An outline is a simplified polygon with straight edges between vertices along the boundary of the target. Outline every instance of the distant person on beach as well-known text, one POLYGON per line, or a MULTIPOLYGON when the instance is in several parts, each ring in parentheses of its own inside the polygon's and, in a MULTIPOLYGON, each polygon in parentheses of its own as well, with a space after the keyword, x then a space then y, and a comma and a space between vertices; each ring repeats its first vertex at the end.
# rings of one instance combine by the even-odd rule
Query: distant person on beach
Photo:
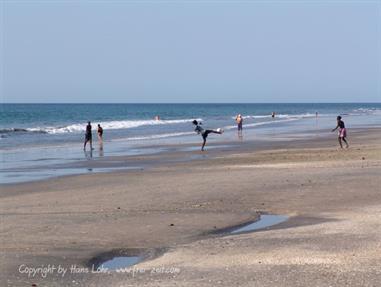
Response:
POLYGON ((243 126, 243 119, 241 114, 239 114, 236 116, 236 120, 238 131, 238 132, 242 132, 243 126))
POLYGON ((90 149, 93 150, 92 145, 92 129, 91 122, 89 121, 86 127, 85 141, 84 144, 84 149, 85 151, 87 142, 90 142, 90 149))
POLYGON ((196 126, 195 131, 198 133, 196 134, 201 134, 201 135, 203 139, 203 143, 201 149, 201 151, 204 151, 205 143, 206 145, 206 140, 209 134, 211 133, 222 134, 223 132, 223 130, 219 128, 220 129, 214 130, 205 130, 205 129, 201 127, 202 123, 197 121, 198 120, 193 120, 192 124, 193 123, 196 126))
POLYGON ((99 125, 101 124, 98 124, 98 128, 97 131, 98 135, 98 139, 100 143, 103 143, 103 128, 99 125))
POLYGON ((318 118, 318 112, 316 110, 315 116, 316 114, 316 118, 318 118))
POLYGON ((343 148, 342 141, 344 141, 346 145, 346 148, 350 147, 346 139, 347 135, 346 129, 345 126, 344 121, 342 121, 342 117, 340 116, 338 116, 337 119, 337 126, 331 131, 333 132, 338 129, 338 140, 341 148, 343 148))
POLYGON ((156 121, 159 121, 160 120, 160 116, 158 115, 156 115, 155 118, 156 121))
POLYGON ((272 112, 271 116, 273 117, 271 118, 275 118, 275 112, 272 112))

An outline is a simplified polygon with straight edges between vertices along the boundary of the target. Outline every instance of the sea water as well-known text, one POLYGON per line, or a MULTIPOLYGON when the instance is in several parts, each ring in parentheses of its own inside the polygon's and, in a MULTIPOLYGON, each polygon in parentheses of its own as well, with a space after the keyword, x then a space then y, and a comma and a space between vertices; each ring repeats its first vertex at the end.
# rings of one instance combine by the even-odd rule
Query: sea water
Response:
POLYGON ((161 151, 152 145, 168 146, 172 144, 199 143, 200 137, 194 131, 192 120, 196 119, 202 122, 204 128, 222 128, 226 131, 223 136, 210 136, 207 142, 214 143, 228 141, 236 135, 235 115, 243 114, 245 139, 250 139, 250 131, 255 131, 256 138, 264 137, 269 138, 282 134, 310 133, 316 129, 329 130, 336 126, 336 115, 342 115, 347 128, 381 126, 381 103, 309 104, 296 104, 291 104, 1 104, 0 131, 1 183, 24 181, 21 171, 27 168, 35 170, 47 166, 68 164, 74 161, 81 161, 112 155, 123 155, 146 154, 161 151), (93 144, 96 149, 92 152, 82 152, 86 122, 91 121, 93 129, 93 144), (98 147, 96 132, 97 123, 104 128, 104 144, 102 149, 98 147), (270 117, 272 112, 276 114, 275 118, 270 117), (155 120, 156 115, 161 120, 155 120))

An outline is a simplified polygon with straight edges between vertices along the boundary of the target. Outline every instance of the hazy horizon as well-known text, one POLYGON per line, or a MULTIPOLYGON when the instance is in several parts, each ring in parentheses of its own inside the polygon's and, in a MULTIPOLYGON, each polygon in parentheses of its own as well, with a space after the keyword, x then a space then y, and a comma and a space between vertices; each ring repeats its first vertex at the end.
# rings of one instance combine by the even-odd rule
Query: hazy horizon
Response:
POLYGON ((313 105, 326 104, 372 104, 372 103, 376 104, 380 104, 381 102, 368 102, 362 101, 364 102, 5 102, 1 104, 84 104, 88 105, 103 104, 125 104, 148 105, 154 104, 158 105, 175 104, 182 105, 193 104, 216 105, 220 104, 222 105, 235 104, 239 105, 244 104, 291 104, 289 105, 296 104, 309 104, 313 105))

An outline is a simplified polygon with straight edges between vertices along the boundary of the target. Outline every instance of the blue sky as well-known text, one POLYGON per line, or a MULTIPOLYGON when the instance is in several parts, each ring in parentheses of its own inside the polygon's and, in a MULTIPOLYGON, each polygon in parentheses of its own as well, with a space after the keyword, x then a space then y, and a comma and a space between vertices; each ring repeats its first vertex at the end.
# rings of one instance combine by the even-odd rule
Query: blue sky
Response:
POLYGON ((3 102, 220 102, 381 102, 381 1, 158 1, 2 1, 1 6, 1 60, 2 70, 1 91, 3 102))

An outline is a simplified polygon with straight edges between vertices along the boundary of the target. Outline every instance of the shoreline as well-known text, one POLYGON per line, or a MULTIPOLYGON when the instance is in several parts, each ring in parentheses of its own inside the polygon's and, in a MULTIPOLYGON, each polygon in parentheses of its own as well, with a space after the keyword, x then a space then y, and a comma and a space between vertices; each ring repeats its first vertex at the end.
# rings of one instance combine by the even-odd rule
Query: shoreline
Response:
MULTIPOLYGON (((10 186, 25 183, 44 181, 56 178, 61 178, 89 174, 121 172, 127 172, 130 170, 150 169, 163 164, 167 164, 173 160, 176 162, 186 162, 201 159, 205 157, 211 157, 218 156, 222 153, 230 154, 236 152, 241 152, 254 149, 258 151, 269 149, 279 149, 283 145, 287 147, 290 141, 294 141, 297 146, 302 146, 308 143, 314 145, 309 135, 302 131, 290 133, 285 131, 276 135, 278 136, 262 136, 258 139, 252 137, 256 130, 251 129, 248 140, 242 140, 232 139, 217 141, 212 139, 208 146, 207 144, 205 152, 199 152, 199 141, 163 145, 165 144, 146 145, 140 148, 142 154, 112 155, 108 155, 89 159, 73 160, 67 163, 52 164, 44 166, 28 167, 14 169, 13 173, 23 172, 28 174, 40 171, 43 175, 37 175, 29 179, 25 178, 18 182, 11 182, 0 183, 0 186, 10 186), (45 175, 49 170, 54 173, 50 175, 45 175), (192 156, 185 159, 189 154, 192 156)), ((312 137, 320 143, 332 141, 333 135, 328 133, 326 129, 316 129, 312 137)), ((371 127, 367 128, 353 128, 350 132, 356 134, 366 134, 374 130, 378 131, 381 127, 371 127)))
MULTIPOLYGON (((276 258, 287 266, 287 255, 292 263, 297 257, 304 262, 312 255, 293 245, 296 239, 290 237, 298 235, 301 244, 309 244, 319 260, 323 260, 319 251, 334 245, 331 256, 342 256, 339 246, 347 246, 351 250, 356 238, 362 238, 363 249, 356 250, 364 259, 364 266, 381 262, 379 256, 370 252, 375 248, 372 242, 381 237, 379 229, 373 227, 379 216, 369 211, 381 209, 381 195, 377 192, 381 165, 380 143, 381 129, 351 131, 349 140, 351 146, 348 150, 338 151, 336 137, 281 142, 259 149, 248 144, 236 149, 210 150, 207 157, 183 162, 175 159, 184 159, 185 154, 201 154, 197 151, 180 152, 168 160, 146 170, 70 176, 8 186, 2 186, 1 196, 2 224, 2 273, 9 286, 24 286, 25 282, 53 286, 114 286, 127 281, 134 285, 145 284, 153 287, 159 281, 165 286, 186 281, 189 286, 197 284, 214 285, 221 277, 225 281, 222 285, 231 286, 232 281, 244 284, 254 278, 264 286, 268 279, 284 276, 283 269, 270 260, 276 258), (71 274, 64 277, 30 278, 17 272, 17 265, 28 264, 33 266, 56 264, 86 266, 86 262, 100 254, 114 250, 128 248, 141 248, 145 249, 168 248, 162 256, 138 264, 137 267, 173 266, 181 269, 180 274, 141 275, 134 278, 120 274, 71 274), (291 218, 279 228, 275 227, 266 231, 224 237, 204 236, 208 232, 252 221, 257 211, 287 215, 291 218), (272 274, 261 269, 256 253, 261 254, 261 260, 279 272, 272 274), (229 273, 224 274, 225 267, 240 268, 246 279, 229 273), (343 220, 342 232, 358 232, 353 235, 349 233, 342 237, 331 236, 343 220), (271 248, 284 248, 284 253, 274 254, 271 248), (197 274, 204 274, 204 280, 199 281, 197 274), (322 240, 320 232, 325 232, 328 236, 322 240), (357 227, 357 217, 364 227, 357 227), (262 277, 260 271, 268 277, 262 277), (245 254, 251 254, 252 259, 245 254)), ((342 263, 341 267, 355 270, 355 266, 342 263)), ((375 280, 379 279, 377 274, 363 273, 375 280)), ((297 265, 306 271, 306 277, 309 273, 308 265, 297 265)), ((324 266, 337 270, 327 261, 324 266)), ((158 155, 151 155, 150 161, 158 155)))

